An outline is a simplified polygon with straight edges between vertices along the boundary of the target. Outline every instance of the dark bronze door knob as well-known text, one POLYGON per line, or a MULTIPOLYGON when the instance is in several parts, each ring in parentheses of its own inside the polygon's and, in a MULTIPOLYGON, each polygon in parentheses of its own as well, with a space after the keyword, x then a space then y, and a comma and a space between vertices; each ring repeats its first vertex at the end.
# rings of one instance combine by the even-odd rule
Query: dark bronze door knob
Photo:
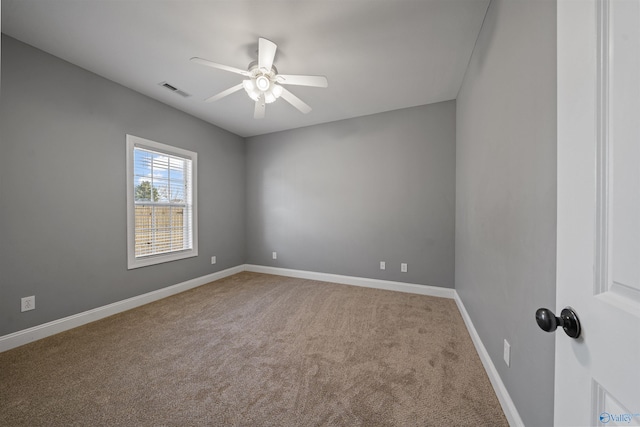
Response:
POLYGON ((541 329, 547 332, 554 332, 558 326, 562 327, 567 335, 572 338, 579 338, 581 331, 581 325, 578 317, 571 307, 566 307, 561 312, 560 317, 556 317, 552 311, 546 308, 539 308, 536 312, 536 322, 541 329))

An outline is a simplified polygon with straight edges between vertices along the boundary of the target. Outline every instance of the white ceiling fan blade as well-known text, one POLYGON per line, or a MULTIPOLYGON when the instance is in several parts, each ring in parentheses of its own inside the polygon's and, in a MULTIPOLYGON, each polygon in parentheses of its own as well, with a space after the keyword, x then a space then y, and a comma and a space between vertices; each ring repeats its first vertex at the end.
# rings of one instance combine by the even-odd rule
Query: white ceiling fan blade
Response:
POLYGON ((328 87, 328 79, 324 76, 297 75, 292 75, 278 74, 277 79, 278 83, 285 85, 291 85, 308 86, 325 88, 328 87))
POLYGON ((270 72, 272 67, 276 52, 277 48, 277 45, 271 41, 263 38, 259 38, 258 57, 258 68, 261 70, 266 70, 266 72, 270 72))
POLYGON ((308 113, 313 109, 301 100, 296 96, 286 89, 282 87, 282 92, 281 97, 304 114, 308 113))
POLYGON ((254 119, 260 119, 264 118, 265 115, 266 105, 263 94, 261 95, 255 103, 254 112, 254 119))
POLYGON ((239 74, 245 76, 249 76, 250 74, 248 71, 237 68, 230 66, 220 64, 198 57, 194 57, 190 59, 192 62, 211 67, 239 74))
POLYGON ((243 88, 243 84, 241 83, 221 92, 217 94, 206 99, 205 100, 206 103, 214 102, 239 90, 243 88))

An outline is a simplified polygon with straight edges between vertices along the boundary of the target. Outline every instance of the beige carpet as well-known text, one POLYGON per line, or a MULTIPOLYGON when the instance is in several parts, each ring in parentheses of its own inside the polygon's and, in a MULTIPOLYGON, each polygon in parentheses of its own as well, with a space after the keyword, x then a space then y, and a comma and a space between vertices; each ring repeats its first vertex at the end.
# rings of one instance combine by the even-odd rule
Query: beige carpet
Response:
POLYGON ((508 425, 499 404, 453 300, 253 273, 242 273, 178 295, 14 349, 0 354, 0 425, 5 426, 359 426, 491 426, 508 425))

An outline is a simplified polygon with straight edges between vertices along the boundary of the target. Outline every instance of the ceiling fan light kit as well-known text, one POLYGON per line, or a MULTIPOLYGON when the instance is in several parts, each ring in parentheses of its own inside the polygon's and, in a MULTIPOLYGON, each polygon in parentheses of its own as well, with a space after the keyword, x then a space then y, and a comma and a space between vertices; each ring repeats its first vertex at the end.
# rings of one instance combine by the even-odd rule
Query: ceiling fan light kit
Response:
POLYGON ((276 44, 264 38, 259 38, 258 45, 258 60, 250 63, 247 71, 233 67, 220 64, 197 57, 191 58, 191 61, 196 63, 249 77, 239 84, 206 99, 205 102, 214 102, 241 89, 245 90, 249 97, 255 102, 254 113, 254 118, 259 119, 263 118, 265 114, 265 105, 274 102, 281 97, 290 104, 306 115, 312 108, 281 85, 295 85, 327 88, 328 84, 327 78, 323 76, 293 75, 285 75, 279 74, 273 62, 277 48, 276 44))
POLYGON ((247 79, 242 82, 243 87, 251 99, 257 102, 262 99, 266 103, 274 103, 282 94, 283 88, 276 83, 277 69, 273 66, 268 72, 259 69, 257 62, 253 62, 249 67, 250 79, 247 79))

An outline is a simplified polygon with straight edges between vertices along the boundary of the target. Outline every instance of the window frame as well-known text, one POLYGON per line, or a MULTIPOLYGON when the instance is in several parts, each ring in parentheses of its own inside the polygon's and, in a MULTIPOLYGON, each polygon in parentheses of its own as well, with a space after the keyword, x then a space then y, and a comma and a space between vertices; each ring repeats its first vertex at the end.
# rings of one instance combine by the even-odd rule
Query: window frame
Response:
POLYGON ((197 153, 192 151, 127 134, 126 139, 126 183, 127 187, 126 194, 127 216, 127 270, 198 256, 198 241, 197 176, 197 153), (164 253, 136 257, 135 250, 135 178, 134 152, 135 147, 191 160, 191 184, 192 240, 192 248, 164 253))

